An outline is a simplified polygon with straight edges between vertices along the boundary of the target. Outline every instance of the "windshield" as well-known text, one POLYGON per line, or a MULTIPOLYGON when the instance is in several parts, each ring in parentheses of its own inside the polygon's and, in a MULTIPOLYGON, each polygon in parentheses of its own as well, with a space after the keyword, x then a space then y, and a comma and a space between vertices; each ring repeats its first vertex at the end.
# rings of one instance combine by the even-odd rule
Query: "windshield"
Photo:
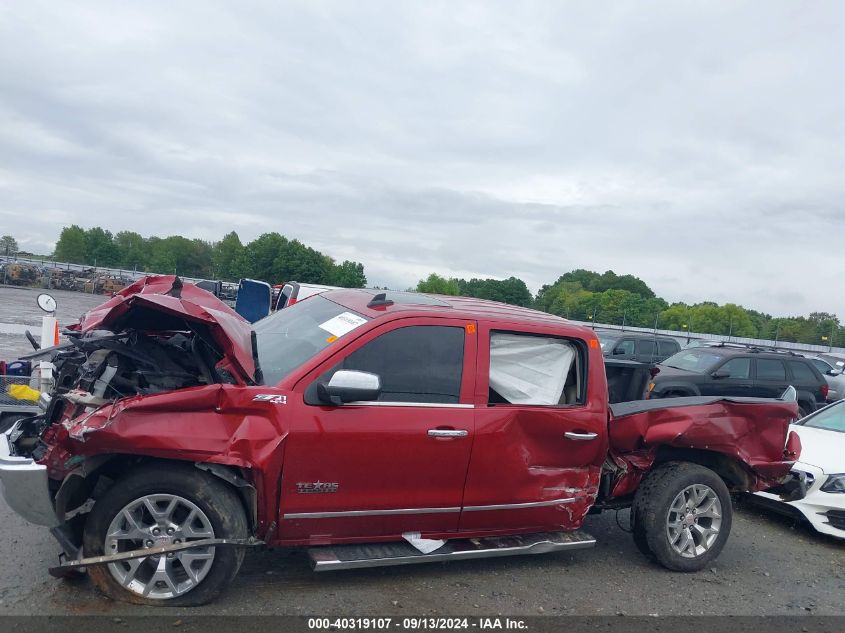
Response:
POLYGON ((704 348, 696 348, 684 350, 664 360, 662 364, 670 367, 698 373, 703 373, 707 371, 723 358, 722 356, 704 348))
POLYGON ((259 361, 265 384, 277 384, 280 380, 342 336, 366 323, 368 319, 316 294, 306 301, 296 303, 261 320, 254 325, 259 361))
POLYGON ((804 426, 813 428, 817 428, 841 432, 845 432, 845 407, 842 402, 829 406, 821 410, 814 415, 810 416, 800 423, 804 426))
MULTIPOLYGON (((819 358, 820 360, 830 365, 833 370, 838 373, 842 373, 845 369, 845 360, 841 358, 835 356, 829 355, 821 355, 820 353, 819 358)), ((828 369, 821 372, 829 371, 831 369, 828 369)))

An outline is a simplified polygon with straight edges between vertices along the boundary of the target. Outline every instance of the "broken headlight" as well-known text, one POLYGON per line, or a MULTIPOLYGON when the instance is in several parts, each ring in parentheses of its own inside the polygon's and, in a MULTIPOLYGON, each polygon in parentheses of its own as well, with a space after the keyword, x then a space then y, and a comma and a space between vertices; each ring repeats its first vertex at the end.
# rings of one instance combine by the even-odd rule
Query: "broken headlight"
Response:
POLYGON ((830 475, 825 483, 821 486, 820 491, 830 493, 845 493, 845 473, 841 474, 836 474, 830 475))

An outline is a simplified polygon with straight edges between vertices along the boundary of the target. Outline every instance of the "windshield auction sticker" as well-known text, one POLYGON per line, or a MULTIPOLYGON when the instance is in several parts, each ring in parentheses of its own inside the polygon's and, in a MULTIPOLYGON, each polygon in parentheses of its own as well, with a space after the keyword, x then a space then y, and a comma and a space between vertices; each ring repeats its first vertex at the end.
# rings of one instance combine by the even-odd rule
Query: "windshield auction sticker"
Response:
POLYGON ((319 327, 336 337, 340 337, 367 322, 367 320, 351 312, 343 312, 335 317, 319 325, 319 327))

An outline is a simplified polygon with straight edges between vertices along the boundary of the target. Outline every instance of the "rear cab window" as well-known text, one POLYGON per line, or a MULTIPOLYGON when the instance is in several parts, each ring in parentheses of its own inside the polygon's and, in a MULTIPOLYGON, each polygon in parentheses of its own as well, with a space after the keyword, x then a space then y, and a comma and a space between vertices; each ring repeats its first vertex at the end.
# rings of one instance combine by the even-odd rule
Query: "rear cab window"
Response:
POLYGON ((586 396, 586 350, 582 341, 548 335, 494 330, 490 332, 490 360, 488 376, 488 406, 504 405, 566 407, 584 404, 586 396))
POLYGON ((756 367, 756 379, 766 381, 786 381, 786 376, 785 366, 782 361, 775 359, 763 359, 759 358, 755 359, 756 367))

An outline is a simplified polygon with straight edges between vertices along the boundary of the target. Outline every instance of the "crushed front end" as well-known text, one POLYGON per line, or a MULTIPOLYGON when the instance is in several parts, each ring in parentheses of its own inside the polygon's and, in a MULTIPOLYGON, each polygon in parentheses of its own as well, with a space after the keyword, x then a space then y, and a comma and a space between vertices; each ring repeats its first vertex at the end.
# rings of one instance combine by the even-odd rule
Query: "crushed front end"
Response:
POLYGON ((137 458, 131 455, 117 455, 99 446, 96 451, 85 450, 87 435, 109 427, 127 407, 163 395, 190 393, 199 406, 213 409, 222 386, 254 384, 260 380, 254 361, 249 324, 212 295, 171 276, 144 278, 88 313, 66 333, 69 343, 46 351, 41 359, 51 362, 55 368, 52 391, 42 394, 39 414, 19 420, 0 437, 0 480, 4 497, 11 508, 30 523, 73 531, 74 518, 84 514, 101 479, 108 479, 110 464, 117 458, 126 462, 137 458))

